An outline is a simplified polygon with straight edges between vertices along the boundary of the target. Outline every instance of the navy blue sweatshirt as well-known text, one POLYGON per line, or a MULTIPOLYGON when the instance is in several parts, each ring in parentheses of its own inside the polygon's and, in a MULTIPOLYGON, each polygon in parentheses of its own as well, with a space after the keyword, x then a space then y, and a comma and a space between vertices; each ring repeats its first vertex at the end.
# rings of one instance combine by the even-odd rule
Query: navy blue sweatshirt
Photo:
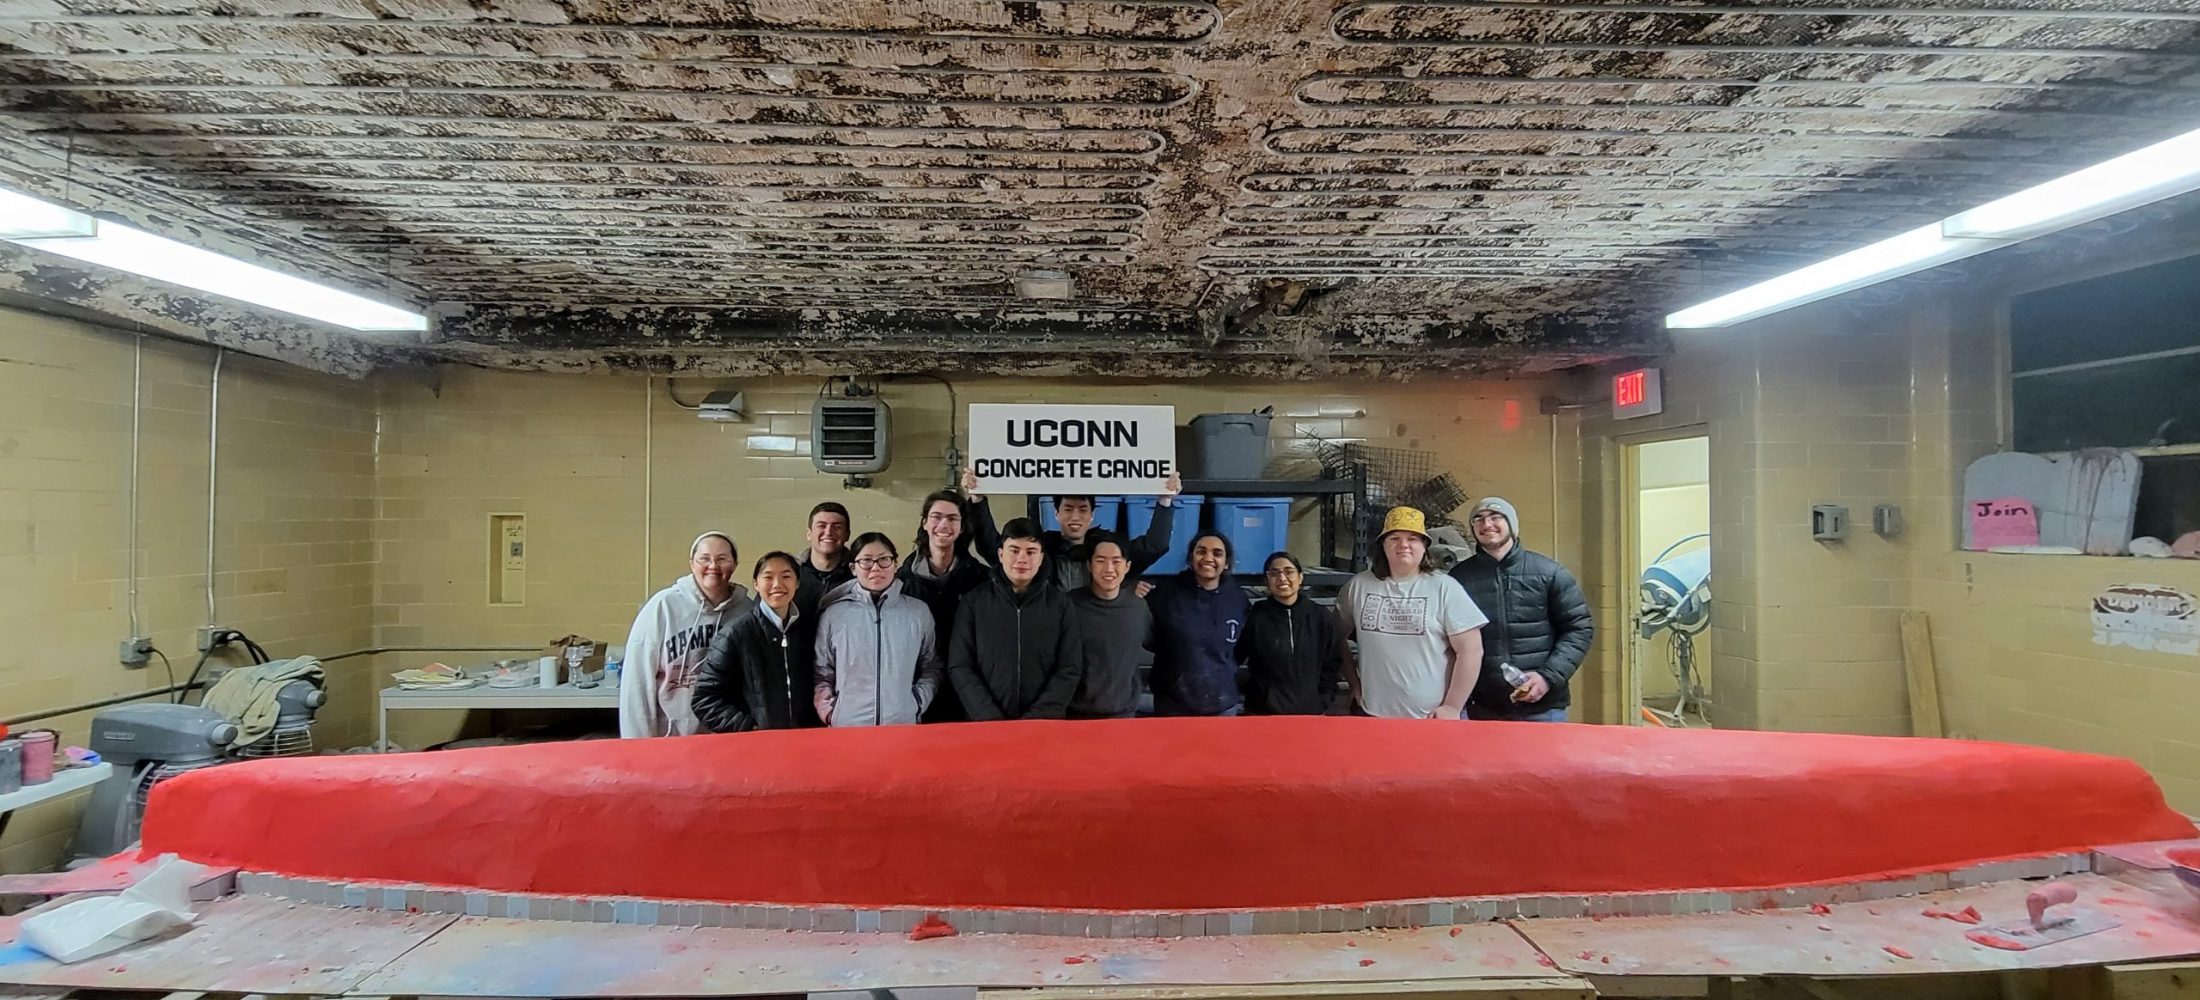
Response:
POLYGON ((1242 705, 1243 699, 1237 681, 1236 645, 1249 614, 1249 601, 1242 587, 1225 578, 1216 591, 1203 590, 1188 570, 1160 584, 1146 599, 1154 619, 1154 665, 1151 677, 1157 715, 1219 715, 1242 705))

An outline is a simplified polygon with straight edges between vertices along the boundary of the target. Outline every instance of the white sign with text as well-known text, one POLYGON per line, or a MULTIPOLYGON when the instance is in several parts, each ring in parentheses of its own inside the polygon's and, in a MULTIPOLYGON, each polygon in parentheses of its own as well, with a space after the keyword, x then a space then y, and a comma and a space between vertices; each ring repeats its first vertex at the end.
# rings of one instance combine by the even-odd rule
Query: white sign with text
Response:
POLYGON ((973 404, 968 408, 972 469, 983 492, 1019 494, 1160 495, 1175 466, 1176 425, 1172 406, 1001 404, 973 404))

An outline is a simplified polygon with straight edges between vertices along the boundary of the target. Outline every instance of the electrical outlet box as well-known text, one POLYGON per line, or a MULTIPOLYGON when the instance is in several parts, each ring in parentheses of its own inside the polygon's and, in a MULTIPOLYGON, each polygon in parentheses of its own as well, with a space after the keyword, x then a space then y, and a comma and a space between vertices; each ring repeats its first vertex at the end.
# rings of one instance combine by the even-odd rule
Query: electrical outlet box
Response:
POLYGON ((126 667, 144 667, 149 663, 153 646, 152 640, 148 637, 137 636, 124 638, 120 643, 119 662, 126 667))
POLYGON ((1881 503, 1873 508, 1873 529, 1876 534, 1883 537, 1895 537, 1903 532, 1903 518, 1901 506, 1881 503))
POLYGON ((1835 505, 1814 505, 1811 510, 1812 539, 1820 541, 1839 541, 1845 539, 1848 529, 1849 514, 1847 506, 1835 505))
POLYGON ((195 642, 197 651, 204 653, 212 650, 222 643, 216 643, 216 636, 225 634, 234 630, 225 626, 212 625, 199 627, 196 631, 195 642))

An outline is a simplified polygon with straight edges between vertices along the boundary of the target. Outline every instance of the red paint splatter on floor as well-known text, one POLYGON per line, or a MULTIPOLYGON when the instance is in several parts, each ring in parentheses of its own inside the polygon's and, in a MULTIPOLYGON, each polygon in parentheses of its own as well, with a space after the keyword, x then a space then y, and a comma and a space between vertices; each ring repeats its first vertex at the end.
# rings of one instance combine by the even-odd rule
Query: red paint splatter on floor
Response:
POLYGON ((1577 953, 1577 958, 1584 961, 1592 959, 1595 953, 1585 950, 1577 953))
POLYGON ((1611 956, 1604 956, 1600 958, 1600 962, 1607 965, 1611 964, 1611 956))
POLYGON ((1376 964, 1374 959, 1361 959, 1358 964, 1362 967, 1368 967, 1376 964))
POLYGON ((1966 924, 1977 924, 1983 919, 1974 906, 1968 906, 1960 911, 1946 911, 1935 908, 1929 908, 1922 911, 1923 916, 1944 919, 1966 924))
POLYGON ((1913 955, 1900 947, 1889 945, 1883 946, 1882 950, 1893 956, 1904 959, 1914 959, 1913 955))
POLYGON ((2003 937, 1988 930, 1975 930, 1966 933, 1966 938, 1978 944, 2003 950, 2018 951, 2027 950, 2023 943, 2003 937))
POLYGON ((1453 926, 1449 932, 1449 936, 1456 938, 1462 934, 1464 928, 1457 926, 1453 926))
POLYGON ((1538 964, 1546 967, 1557 968, 1556 962, 1546 955, 1538 954, 1536 960, 1538 964))
POLYGON ((1814 903, 1810 905, 1809 910, 1812 914, 1821 915, 1830 915, 1832 911, 1827 905, 1820 903, 1814 903))
POLYGON ((943 919, 936 913, 930 913, 909 932, 909 940, 918 941, 957 935, 958 931, 952 924, 943 919))
POLYGON ((1348 939, 1345 943, 1345 947, 1356 947, 1356 941, 1352 939, 1348 939))

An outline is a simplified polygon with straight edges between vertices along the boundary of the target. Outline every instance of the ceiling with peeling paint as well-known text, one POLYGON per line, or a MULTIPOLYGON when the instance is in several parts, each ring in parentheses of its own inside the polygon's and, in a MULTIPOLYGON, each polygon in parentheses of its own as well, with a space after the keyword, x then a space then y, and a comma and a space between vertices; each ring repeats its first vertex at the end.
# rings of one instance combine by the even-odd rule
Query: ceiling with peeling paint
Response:
MULTIPOLYGON (((0 0, 0 182, 434 310, 437 326, 421 343, 362 342, 210 303, 192 304, 195 323, 331 371, 406 356, 525 368, 747 373, 927 369, 1122 374, 1399 375, 1438 371, 1534 371, 1661 349, 1656 317, 1676 306, 2200 125, 2200 0, 1666 0, 280 0, 0 0), (1068 301, 1018 300, 1012 279, 1029 269, 1069 271, 1077 289, 1068 301)), ((121 312, 174 309, 173 296, 10 252, 0 257, 0 288, 121 312)))

